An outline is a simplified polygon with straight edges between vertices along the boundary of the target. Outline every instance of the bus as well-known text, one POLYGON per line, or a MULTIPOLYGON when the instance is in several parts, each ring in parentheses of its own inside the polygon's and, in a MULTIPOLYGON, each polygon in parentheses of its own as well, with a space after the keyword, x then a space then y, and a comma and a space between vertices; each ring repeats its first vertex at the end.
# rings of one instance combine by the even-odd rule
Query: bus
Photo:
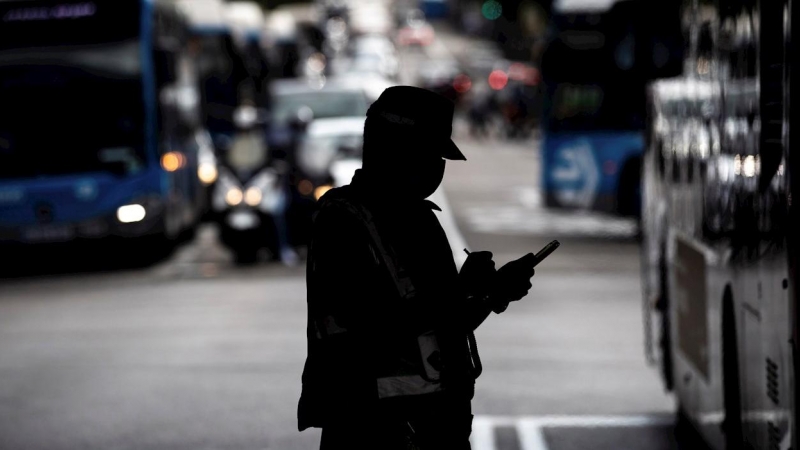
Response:
POLYGON ((793 25, 800 22, 800 7, 795 0, 743 0, 683 1, 681 17, 686 41, 683 75, 653 82, 648 89, 647 144, 643 159, 643 222, 642 265, 643 307, 647 359, 660 370, 666 389, 674 393, 682 422, 692 425, 713 449, 786 449, 797 448, 797 392, 795 384, 797 365, 798 235, 800 216, 791 199, 800 197, 800 159, 793 141, 800 130, 800 119, 790 108, 799 103, 798 46, 790 45, 793 25))
POLYGON ((196 88, 185 47, 186 35, 183 18, 169 2, 145 0, 40 0, 0 2, 0 219, 0 241, 10 246, 71 241, 90 242, 108 238, 150 238, 137 241, 162 244, 194 229, 203 206, 197 171, 195 132, 199 119, 196 110, 196 88))
POLYGON ((646 83, 652 78, 680 73, 679 61, 681 51, 677 10, 670 2, 654 2, 633 0, 589 2, 563 0, 554 2, 546 46, 540 62, 544 86, 542 129, 542 192, 546 206, 599 211, 634 216, 639 214, 641 156, 644 145, 646 83))

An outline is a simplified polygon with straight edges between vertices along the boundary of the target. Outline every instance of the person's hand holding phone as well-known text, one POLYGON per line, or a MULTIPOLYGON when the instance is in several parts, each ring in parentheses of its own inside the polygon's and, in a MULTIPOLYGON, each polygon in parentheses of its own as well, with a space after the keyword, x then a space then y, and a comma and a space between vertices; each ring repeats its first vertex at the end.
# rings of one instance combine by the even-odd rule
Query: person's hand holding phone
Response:
POLYGON ((524 256, 516 260, 509 262, 497 270, 490 296, 497 305, 494 312, 500 312, 506 309, 509 302, 519 300, 526 296, 532 286, 531 279, 535 273, 534 267, 537 261, 536 257, 533 253, 529 253, 524 256))

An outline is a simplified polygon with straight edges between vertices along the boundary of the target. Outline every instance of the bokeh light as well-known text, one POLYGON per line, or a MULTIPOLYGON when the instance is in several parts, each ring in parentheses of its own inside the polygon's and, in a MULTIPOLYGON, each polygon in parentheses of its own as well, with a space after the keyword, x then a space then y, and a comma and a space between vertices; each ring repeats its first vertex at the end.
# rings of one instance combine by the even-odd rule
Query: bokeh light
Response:
POLYGON ((504 88, 507 84, 508 80, 508 75, 503 71, 498 69, 491 72, 488 78, 488 82, 490 87, 495 90, 500 90, 504 88))
POLYGON ((470 77, 464 74, 459 74, 461 75, 456 76, 453 82, 453 86, 457 93, 465 93, 471 89, 472 83, 470 77))
POLYGON ((318 200, 326 193, 331 189, 332 189, 332 186, 328 185, 324 185, 317 187, 314 191, 314 196, 316 200, 318 200))
POLYGON ((489 0, 484 2, 481 9, 482 14, 486 19, 491 20, 495 20, 499 18, 502 14, 502 5, 498 1, 494 0, 489 0))
POLYGON ((185 163, 185 159, 180 152, 168 152, 163 155, 161 159, 161 164, 163 169, 168 172, 174 172, 183 167, 185 163))
POLYGON ((314 187, 311 181, 307 180, 302 180, 298 185, 298 191, 303 195, 307 196, 311 195, 314 189, 314 187))

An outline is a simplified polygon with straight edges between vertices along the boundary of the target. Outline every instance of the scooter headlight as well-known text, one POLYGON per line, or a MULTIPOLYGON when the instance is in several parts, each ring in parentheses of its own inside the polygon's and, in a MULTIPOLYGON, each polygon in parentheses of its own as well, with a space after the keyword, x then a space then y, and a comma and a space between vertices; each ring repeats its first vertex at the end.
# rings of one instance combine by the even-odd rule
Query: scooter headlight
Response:
POLYGON ((265 169, 257 174, 249 183, 244 195, 244 200, 246 204, 257 208, 266 213, 273 213, 281 208, 285 200, 284 195, 284 191, 277 175, 272 169, 265 169))
POLYGON ((228 205, 232 206, 236 206, 240 204, 243 199, 243 195, 242 190, 237 187, 230 187, 227 191, 225 195, 225 200, 228 205))
POLYGON ((246 204, 253 207, 257 207, 261 203, 263 196, 262 191, 259 187, 255 186, 250 186, 246 191, 244 195, 244 200, 246 204))
POLYGON ((224 166, 219 166, 217 170, 219 172, 217 180, 213 185, 211 203, 212 209, 217 212, 221 212, 233 206, 238 206, 244 199, 244 193, 241 184, 235 176, 224 166))

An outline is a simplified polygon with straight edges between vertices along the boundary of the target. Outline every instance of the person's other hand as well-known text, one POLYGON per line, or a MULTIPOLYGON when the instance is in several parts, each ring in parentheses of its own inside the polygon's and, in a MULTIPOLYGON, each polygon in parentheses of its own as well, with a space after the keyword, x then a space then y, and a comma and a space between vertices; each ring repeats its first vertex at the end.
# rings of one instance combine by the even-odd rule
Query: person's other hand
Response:
POLYGON ((464 263, 459 274, 460 279, 465 292, 469 295, 475 296, 488 295, 491 287, 493 284, 496 271, 492 253, 487 251, 481 251, 477 252, 471 252, 464 263))
POLYGON ((491 296, 494 301, 501 304, 519 300, 526 296, 532 286, 531 279, 534 275, 535 271, 533 267, 536 260, 534 253, 530 253, 522 257, 506 264, 497 271, 491 292, 491 296))

